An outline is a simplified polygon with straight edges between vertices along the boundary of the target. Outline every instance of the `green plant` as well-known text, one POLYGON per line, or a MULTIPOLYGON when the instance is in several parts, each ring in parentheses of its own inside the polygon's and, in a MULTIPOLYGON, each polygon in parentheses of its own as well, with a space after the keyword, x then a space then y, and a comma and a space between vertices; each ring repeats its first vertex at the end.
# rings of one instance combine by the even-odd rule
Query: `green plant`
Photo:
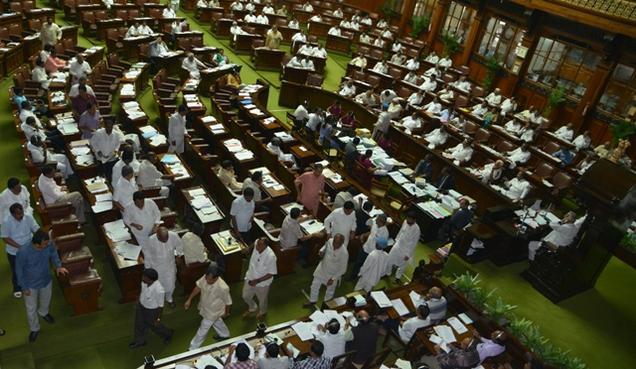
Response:
POLYGON ((490 57, 485 59, 484 65, 487 70, 487 72, 482 83, 484 90, 489 91, 491 88, 497 75, 502 69, 501 65, 501 61, 495 57, 490 57))
POLYGON ((456 276, 452 283, 455 289, 465 294, 469 293, 478 288, 478 286, 481 281, 478 274, 472 275, 468 271, 463 274, 456 276))
POLYGON ((624 237, 621 240, 619 244, 621 246, 633 253, 636 253, 636 233, 626 233, 624 237))
POLYGON ((426 14, 425 15, 419 16, 414 16, 411 21, 412 25, 411 34, 412 37, 416 38, 420 36, 421 34, 427 30, 430 24, 430 15, 426 14))
POLYGON ((553 110, 560 106, 564 104, 566 100, 566 87, 558 83, 556 87, 552 88, 547 98, 547 103, 544 109, 543 113, 544 117, 548 117, 553 110))
POLYGON ((441 39, 444 49, 444 54, 447 56, 452 56, 458 52, 461 45, 459 39, 454 35, 448 32, 446 32, 441 35, 441 39))
POLYGON ((393 19, 397 18, 401 15, 400 14, 396 9, 397 9, 399 4, 397 0, 385 0, 383 4, 380 9, 380 10, 387 19, 393 19))
POLYGON ((614 143, 618 142, 620 140, 636 134, 636 123, 624 120, 620 120, 615 122, 610 125, 610 129, 612 134, 612 138, 614 143))
POLYGON ((485 313, 493 319, 498 322, 505 318, 506 319, 510 320, 512 316, 511 312, 518 307, 517 306, 508 304, 503 301, 501 297, 497 297, 493 303, 485 303, 485 313))

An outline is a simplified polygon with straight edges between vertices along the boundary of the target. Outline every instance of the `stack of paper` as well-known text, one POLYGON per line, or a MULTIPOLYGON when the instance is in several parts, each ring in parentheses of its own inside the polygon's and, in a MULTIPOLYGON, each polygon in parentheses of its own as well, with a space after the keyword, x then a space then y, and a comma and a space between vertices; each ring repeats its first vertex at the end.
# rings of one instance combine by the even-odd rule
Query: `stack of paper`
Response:
POLYGON ((123 95, 135 95, 135 86, 132 84, 123 84, 121 87, 120 94, 123 95))
POLYGON ((323 223, 317 220, 311 219, 312 220, 307 220, 301 223, 300 224, 305 233, 310 234, 318 233, 324 230, 324 226, 323 223))
POLYGON ((92 211, 97 214, 97 213, 101 213, 112 209, 113 207, 113 202, 111 201, 99 201, 95 203, 95 204, 91 206, 92 211))
POLYGON ((386 308, 391 307, 393 306, 391 301, 388 297, 384 291, 372 291, 370 294, 372 298, 373 298, 380 308, 386 308))
POLYGON ((141 246, 131 244, 127 242, 120 242, 115 244, 115 251, 126 260, 131 260, 135 261, 138 260, 141 250, 141 246))
POLYGON ((408 309, 402 300, 403 299, 398 298, 396 299, 391 300, 391 303, 393 307, 400 316, 404 316, 409 314, 409 310, 408 309))
POLYGON ((456 317, 452 317, 447 319, 447 321, 456 332, 461 335, 462 334, 467 332, 468 330, 464 324, 456 317))
POLYGON ((236 152, 235 155, 236 159, 240 161, 249 160, 254 158, 254 154, 251 151, 247 150, 243 150, 239 152, 236 152))
POLYGON ((456 342, 456 339, 454 334, 451 328, 445 325, 438 325, 433 328, 435 332, 443 341, 447 343, 451 343, 456 342))
POLYGON ((173 154, 166 154, 161 158, 161 162, 167 164, 172 164, 180 162, 179 157, 173 154))
POLYGON ((293 325, 292 324, 292 328, 299 338, 303 341, 307 341, 313 339, 314 336, 312 332, 312 324, 307 322, 299 322, 293 325))
POLYGON ((215 117, 213 116, 205 116, 200 118, 203 123, 212 123, 217 121, 215 117))
POLYGON ((130 233, 128 231, 122 219, 120 219, 115 221, 103 224, 103 226, 106 233, 106 236, 114 242, 126 241, 131 239, 130 233))
POLYGON ((90 154, 91 152, 90 148, 85 146, 80 146, 82 147, 75 147, 71 149, 71 153, 75 156, 84 155, 90 154))

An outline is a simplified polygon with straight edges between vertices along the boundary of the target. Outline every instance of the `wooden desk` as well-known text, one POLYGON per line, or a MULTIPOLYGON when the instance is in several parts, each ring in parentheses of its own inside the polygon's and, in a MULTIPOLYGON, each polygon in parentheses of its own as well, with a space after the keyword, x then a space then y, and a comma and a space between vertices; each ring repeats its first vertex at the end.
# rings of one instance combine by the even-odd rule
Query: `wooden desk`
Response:
POLYGON ((304 84, 310 71, 306 69, 287 66, 284 66, 283 71, 283 75, 282 80, 284 80, 300 84, 304 84))
POLYGON ((214 36, 221 39, 230 38, 231 36, 230 30, 234 20, 226 18, 222 18, 212 23, 211 28, 213 32, 214 36))
POLYGON ((199 21, 202 23, 206 23, 211 22, 213 18, 218 17, 216 16, 221 17, 224 13, 225 10, 221 7, 206 7, 202 8, 197 8, 197 12, 199 21))
POLYGON ((232 38, 230 42, 230 46, 235 53, 242 54, 250 54, 252 50, 252 45, 253 41, 259 39, 263 39, 263 37, 259 35, 251 34, 240 34, 232 38))
POLYGON ((288 201, 291 193, 289 189, 285 187, 282 183, 268 168, 264 167, 260 167, 256 168, 253 168, 248 171, 252 174, 257 171, 261 171, 263 178, 263 183, 260 188, 277 204, 281 204, 288 201))
POLYGON ((94 177, 97 175, 98 167, 97 162, 90 148, 89 140, 80 140, 66 143, 66 154, 76 175, 82 179, 86 179, 94 177), (90 158, 90 164, 83 162, 80 165, 78 161, 78 156, 74 154, 73 148, 82 148, 79 150, 84 150, 84 152, 88 152, 87 157, 90 158), (88 151, 85 151, 87 147, 88 151))
POLYGON ((283 59, 286 53, 283 50, 271 49, 264 47, 259 47, 254 49, 254 65, 256 69, 273 70, 277 71, 280 70, 283 59))
POLYGON ((304 168, 317 161, 318 157, 312 150, 308 148, 303 145, 297 145, 290 148, 291 152, 297 160, 300 166, 304 168))
POLYGON ((225 220, 225 216, 221 210, 214 201, 212 196, 201 186, 192 187, 181 189, 180 193, 184 201, 181 204, 181 209, 182 213, 191 212, 198 220, 203 227, 204 231, 204 235, 206 235, 218 232, 225 220), (192 201, 197 197, 202 197, 207 197, 212 204, 210 207, 198 209, 197 207, 192 205, 192 201))
MULTIPOLYGON (((116 243, 110 239, 107 234, 103 224, 99 226, 100 235, 103 239, 105 243, 107 257, 110 259, 113 270, 120 289, 121 294, 120 303, 134 302, 138 298, 141 288, 141 282, 144 265, 138 260, 130 260, 126 259, 117 253, 116 248, 116 243)), ((132 239, 126 242, 133 243, 132 239)))
POLYGON ((221 258, 221 262, 225 269, 224 280, 229 283, 242 281, 242 272, 244 255, 251 248, 235 237, 229 230, 224 231, 212 234, 208 237, 211 241, 212 251, 221 258))
POLYGON ((329 29, 333 26, 332 25, 331 23, 324 22, 309 21, 308 30, 309 35, 314 35, 320 38, 322 38, 327 37, 329 29))
POLYGON ((95 224, 104 224, 118 219, 121 217, 118 209, 111 203, 111 209, 100 212, 96 212, 91 208, 97 204, 97 197, 110 196, 112 199, 112 188, 106 179, 98 176, 86 179, 81 181, 81 190, 91 209, 94 217, 95 224), (103 183, 102 189, 91 192, 93 186, 99 186, 99 183, 103 183))
POLYGON ((125 38, 122 39, 123 48, 122 53, 123 58, 127 60, 139 60, 139 47, 143 44, 147 44, 156 39, 156 35, 149 35, 147 36, 141 36, 125 38))
POLYGON ((170 154, 166 153, 158 155, 158 157, 161 163, 161 167, 163 172, 170 175, 174 175, 173 183, 177 189, 183 189, 191 186, 193 180, 193 176, 192 172, 188 166, 180 155, 175 153, 170 154), (175 163, 166 163, 164 158, 168 155, 172 155, 178 159, 175 163))
POLYGON ((351 53, 351 45, 353 40, 349 38, 345 37, 331 35, 327 35, 327 39, 326 41, 325 48, 330 51, 334 51, 348 55, 351 53))
POLYGON ((113 19, 101 20, 96 22, 96 30, 97 28, 96 35, 97 39, 102 40, 106 39, 106 31, 109 29, 122 27, 126 26, 124 20, 120 18, 111 18, 113 19))

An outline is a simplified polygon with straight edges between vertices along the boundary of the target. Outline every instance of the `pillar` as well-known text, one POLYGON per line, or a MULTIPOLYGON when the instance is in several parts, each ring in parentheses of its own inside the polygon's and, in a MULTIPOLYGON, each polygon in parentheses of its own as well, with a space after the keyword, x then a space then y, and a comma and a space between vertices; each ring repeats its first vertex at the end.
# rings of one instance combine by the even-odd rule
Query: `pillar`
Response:
POLYGON ((450 4, 450 0, 438 0, 431 16, 429 33, 427 34, 426 43, 428 47, 429 51, 432 50, 434 42, 438 35, 442 27, 450 4))
POLYGON ((399 36, 405 36, 406 27, 413 15, 416 3, 416 0, 405 0, 405 3, 403 5, 401 16, 398 26, 399 28, 399 36))
POLYGON ((484 19, 483 8, 478 9, 469 31, 469 33, 463 46, 463 51, 458 58, 455 64, 458 65, 467 65, 470 58, 476 45, 480 40, 477 38, 480 34, 481 25, 484 19))

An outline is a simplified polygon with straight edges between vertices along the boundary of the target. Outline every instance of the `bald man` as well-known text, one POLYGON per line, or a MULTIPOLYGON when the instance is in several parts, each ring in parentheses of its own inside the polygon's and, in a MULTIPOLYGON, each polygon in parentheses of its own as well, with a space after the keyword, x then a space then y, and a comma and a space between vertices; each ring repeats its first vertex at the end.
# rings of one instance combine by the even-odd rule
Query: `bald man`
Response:
POLYGON ((174 291, 176 282, 176 260, 175 255, 179 256, 183 255, 183 249, 182 242, 177 233, 170 231, 165 227, 162 226, 157 228, 157 232, 148 238, 148 241, 142 245, 144 264, 146 268, 153 268, 159 273, 159 280, 165 291, 165 300, 172 308, 176 307, 172 296, 174 291))

